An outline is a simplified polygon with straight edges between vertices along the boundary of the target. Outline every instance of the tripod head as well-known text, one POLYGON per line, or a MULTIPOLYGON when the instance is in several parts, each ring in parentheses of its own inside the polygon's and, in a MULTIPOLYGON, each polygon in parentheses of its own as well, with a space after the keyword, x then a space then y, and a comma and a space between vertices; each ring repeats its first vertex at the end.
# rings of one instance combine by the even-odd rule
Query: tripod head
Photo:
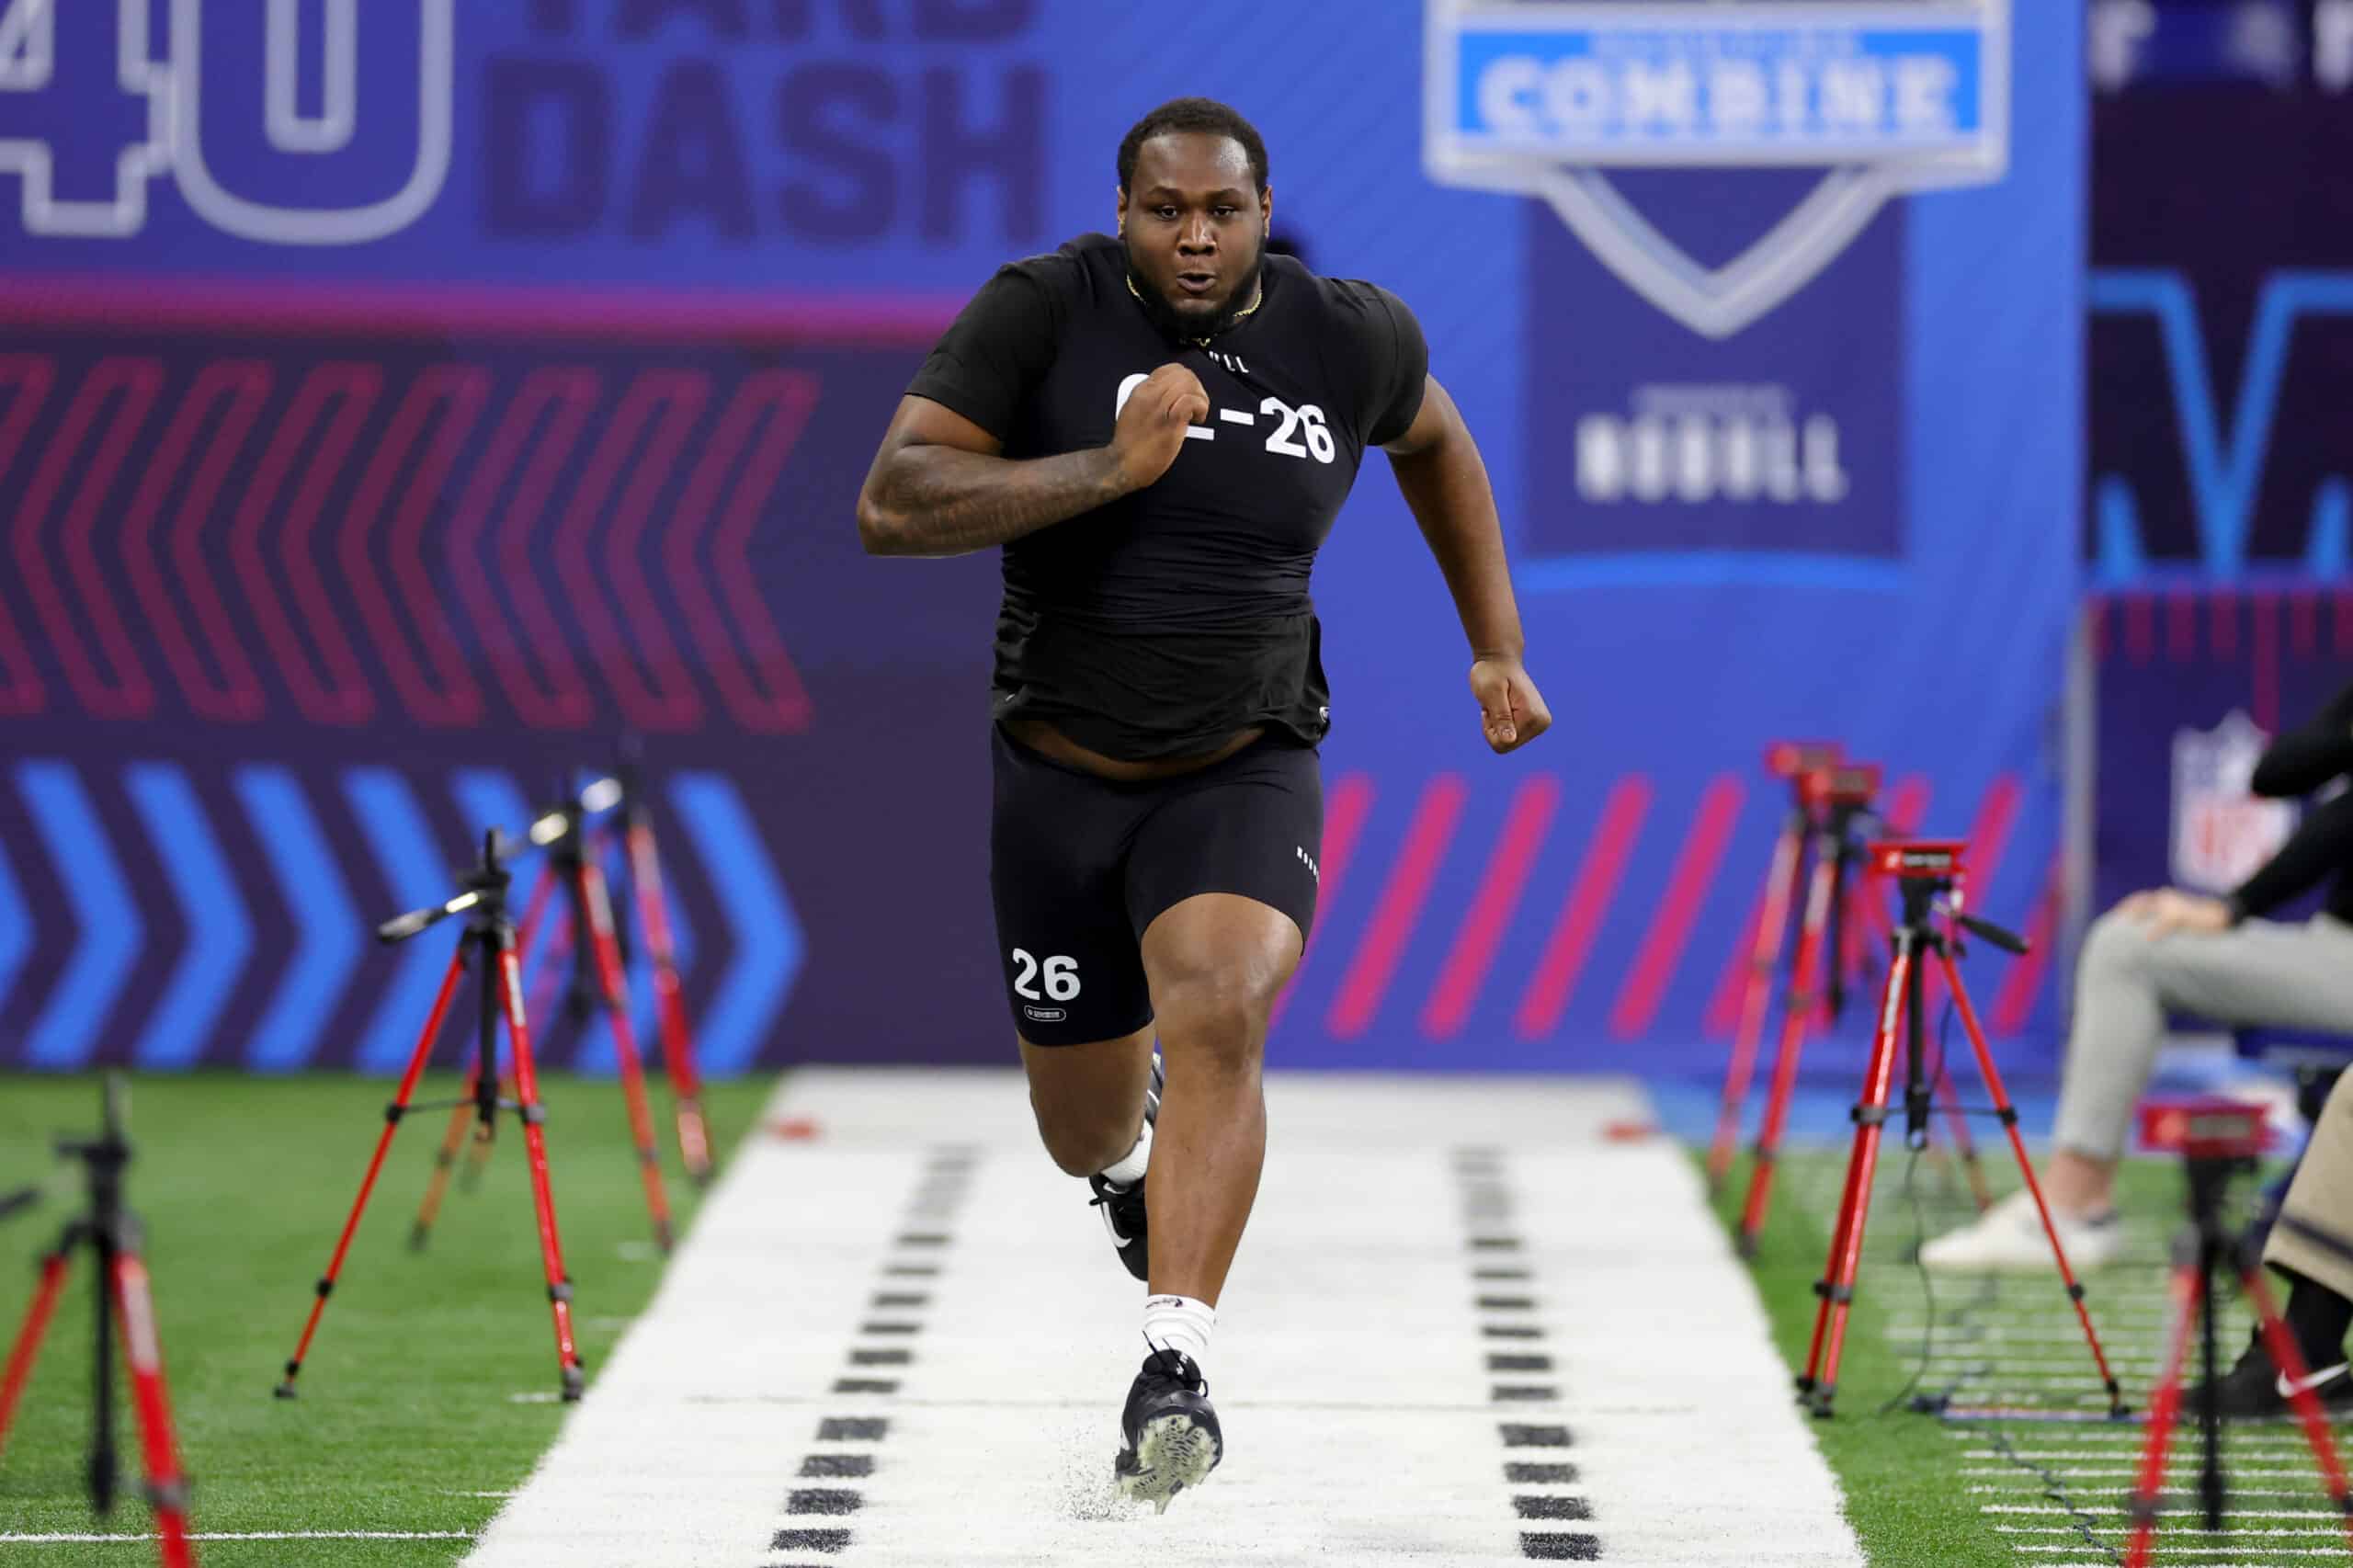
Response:
POLYGON ((1927 933, 1935 910, 1940 900, 1954 925, 2016 956, 2027 956, 2031 947, 2023 937, 1995 924, 1966 913, 1961 907, 1967 873, 1965 840, 1889 840, 1874 842, 1870 850, 1873 870, 1896 881, 1904 904, 1903 925, 1917 933, 1927 933))
POLYGON ((487 926, 504 918, 511 874, 503 863, 504 846, 512 842, 495 827, 485 831, 481 860, 459 879, 463 892, 441 904, 407 912, 379 924, 376 933, 380 941, 388 945, 413 937, 453 915, 471 914, 473 924, 487 926))
POLYGON ((1767 748, 1765 766, 1769 776, 1788 781, 1795 788, 1805 776, 1837 765, 1844 757, 1840 743, 1825 741, 1783 741, 1773 744, 1767 748))

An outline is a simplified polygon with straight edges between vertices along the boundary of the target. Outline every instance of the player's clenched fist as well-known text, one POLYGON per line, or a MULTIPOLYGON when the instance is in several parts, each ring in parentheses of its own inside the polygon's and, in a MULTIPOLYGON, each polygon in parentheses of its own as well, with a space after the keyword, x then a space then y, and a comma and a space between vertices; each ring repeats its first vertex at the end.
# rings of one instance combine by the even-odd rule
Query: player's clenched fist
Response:
POLYGON ((1136 387, 1119 415, 1110 448, 1130 489, 1140 489, 1154 483, 1166 472, 1184 445, 1188 426, 1206 420, 1210 411, 1209 397, 1195 372, 1181 364, 1170 363, 1160 367, 1136 387))

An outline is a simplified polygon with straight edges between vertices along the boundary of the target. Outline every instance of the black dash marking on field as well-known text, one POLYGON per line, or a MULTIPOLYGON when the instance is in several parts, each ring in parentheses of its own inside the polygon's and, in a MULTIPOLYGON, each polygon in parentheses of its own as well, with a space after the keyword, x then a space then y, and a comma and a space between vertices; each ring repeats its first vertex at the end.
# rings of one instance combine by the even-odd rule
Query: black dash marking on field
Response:
POLYGON ((1544 1355, 1506 1354, 1489 1354, 1486 1359, 1487 1369, 1492 1372, 1507 1372, 1549 1371, 1553 1369, 1552 1358, 1544 1355))
POLYGON ((831 1391, 836 1394, 877 1394, 885 1395, 896 1393, 900 1385, 898 1380, 843 1378, 836 1380, 831 1391))
POLYGON ((1538 1560, 1593 1562, 1601 1560, 1599 1539, 1589 1534, 1561 1532, 1522 1532, 1521 1550, 1523 1557, 1538 1560))
POLYGON ((806 1457, 800 1471, 802 1478, 860 1478, 871 1476, 875 1460, 872 1455, 818 1454, 806 1457))
POLYGON ((1577 1480, 1577 1471, 1572 1464, 1510 1461, 1504 1466, 1506 1481, 1514 1484, 1572 1483, 1577 1480))
POLYGON ((829 1417, 822 1419, 817 1435, 818 1441, 872 1441, 884 1439, 890 1424, 886 1418, 847 1418, 829 1417))
POLYGON ((951 1238, 946 1234, 935 1233, 908 1233, 896 1237, 896 1245, 911 1247, 937 1247, 949 1244, 951 1238))
POLYGON ((1476 1304, 1479 1309, 1485 1311, 1510 1311, 1533 1310, 1536 1304, 1534 1298, 1528 1296, 1484 1295, 1477 1298, 1476 1304))
POLYGON ((771 1551, 801 1550, 830 1554, 843 1551, 850 1544, 851 1531, 846 1528, 790 1528, 779 1531, 773 1539, 771 1551))
POLYGON ((928 1264, 891 1264, 883 1270, 887 1276, 897 1278, 929 1278, 938 1277, 941 1271, 938 1266, 928 1264))
POLYGON ((1540 1327, 1529 1325, 1490 1324, 1483 1326, 1481 1330, 1483 1336, 1493 1339, 1535 1340, 1544 1338, 1544 1331, 1540 1327))
POLYGON ((1571 1436, 1566 1426, 1540 1426, 1504 1424, 1498 1427, 1506 1448, 1557 1448, 1571 1446, 1571 1436))
POLYGON ((859 1333, 870 1335, 913 1335, 921 1332, 923 1325, 917 1323, 872 1321, 861 1324, 859 1333))
POLYGON ((892 1347, 888 1348, 853 1348, 850 1354, 851 1364, 858 1366, 907 1366, 913 1361, 913 1353, 909 1349, 892 1347))
POLYGON ((1548 1385, 1519 1385, 1499 1384, 1492 1386, 1491 1400, 1496 1403, 1526 1403, 1556 1401, 1558 1397, 1558 1387, 1548 1385))
POLYGON ((795 1490, 790 1494, 787 1512, 792 1515, 819 1515, 838 1516, 855 1513, 862 1507, 862 1494, 855 1490, 844 1488, 811 1488, 795 1490))
POLYGON ((924 1292, 877 1292, 871 1299, 870 1305, 875 1309, 920 1308, 929 1305, 931 1298, 924 1292))
POLYGON ((1490 1236, 1474 1236, 1472 1240, 1472 1247, 1477 1250, 1487 1251, 1519 1251, 1524 1244, 1516 1236, 1495 1235, 1490 1236))
POLYGON ((1484 1281, 1515 1281, 1525 1282, 1531 1278, 1530 1271, 1525 1267, 1483 1267, 1474 1270, 1473 1278, 1484 1281))
POLYGON ((1519 1518, 1526 1519, 1589 1520, 1593 1517, 1590 1504, 1584 1498, 1524 1494, 1514 1496, 1514 1505, 1519 1518))

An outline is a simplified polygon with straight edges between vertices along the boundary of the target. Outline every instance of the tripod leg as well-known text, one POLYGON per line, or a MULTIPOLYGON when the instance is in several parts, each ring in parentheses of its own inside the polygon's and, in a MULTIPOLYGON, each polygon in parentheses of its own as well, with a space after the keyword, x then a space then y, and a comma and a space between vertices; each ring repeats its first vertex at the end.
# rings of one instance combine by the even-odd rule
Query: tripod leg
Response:
POLYGON ((1738 1025, 1723 1085, 1721 1110, 1708 1157, 1707 1175, 1711 1192, 1720 1189, 1728 1175, 1769 1003, 1772 975, 1784 942, 1802 840, 1802 823, 1792 818, 1778 840, 1768 873, 1766 895, 1738 1025))
POLYGON ((426 1247, 462 1144, 480 1072, 479 1054, 470 1055, 460 1103, 453 1106, 443 1140, 436 1152, 433 1171, 412 1229, 409 1244, 412 1251, 422 1251, 426 1247))
POLYGON ((2186 1237, 2172 1279, 2172 1307, 2166 1355, 2153 1399, 2138 1480, 2129 1507, 2134 1527, 2126 1559, 2127 1568, 2148 1568, 2172 1433, 2180 1410, 2182 1375, 2190 1340, 2199 1322, 2202 1290, 2196 1237, 2186 1237))
POLYGON ((510 928, 502 928, 496 974, 512 1040, 520 1118, 524 1126, 538 1228, 560 1362, 563 1397, 568 1402, 581 1398, 585 1380, 572 1329, 572 1288, 563 1259, 548 1167, 543 1132, 544 1112, 540 1101, 526 1017, 523 1011, 521 978, 510 928))
POLYGON ((673 1229, 659 1161, 642 1063, 629 1016, 626 983, 614 932, 611 903, 601 869, 593 857, 582 859, 578 872, 604 1007, 616 1048, 630 1124, 658 1246, 666 1254, 673 1245, 673 1229))
POLYGON ((126 1250, 116 1252, 110 1286, 132 1383, 133 1398, 141 1426, 148 1495, 161 1543, 161 1560, 165 1568, 189 1568, 193 1562, 188 1536, 188 1494, 179 1465, 148 1275, 139 1255, 126 1250))
POLYGON ((702 1186, 711 1179, 713 1165, 707 1126, 700 1101, 700 1085, 686 1014, 683 986, 676 964, 676 949, 670 927, 658 853, 652 825, 641 817, 628 827, 626 840, 632 885, 653 963, 665 1064, 676 1105, 677 1131, 685 1167, 691 1181, 702 1186))
POLYGON ((2242 1285, 2256 1310, 2261 1331, 2274 1364, 2295 1389, 2290 1397, 2290 1406, 2311 1447, 2327 1495, 2345 1518, 2348 1548, 2353 1550, 2353 1499, 2349 1499, 2347 1476, 2336 1451, 2327 1418, 2315 1394, 2304 1385, 2310 1370, 2293 1336, 2281 1320, 2259 1265, 2242 1268, 2242 1285))
POLYGON ((1811 1395, 1816 1415, 1830 1415, 1889 1096, 1895 1051, 1915 960, 1907 945, 1902 947, 1891 967, 1863 1090, 1854 1112, 1856 1129, 1839 1211, 1818 1293, 1817 1316, 1805 1372, 1799 1383, 1801 1392, 1811 1395))
MULTIPOLYGON (((478 1124, 475 1135, 467 1144, 464 1164, 459 1174, 460 1189, 470 1194, 478 1190, 489 1159, 494 1152, 495 1142, 492 1132, 492 1124, 478 1124)), ((502 1102, 512 1102, 515 1098, 512 1075, 503 1074, 497 1081, 493 1098, 502 1102)))
POLYGON ((1818 855, 1807 903, 1792 990, 1786 1003, 1782 1035, 1737 1239, 1743 1256, 1753 1255, 1767 1215, 1778 1156, 1802 1045, 1815 1005, 1833 881, 1830 855, 1818 855))
MULTIPOLYGON (((294 1354, 286 1364, 284 1380, 275 1390, 278 1398, 294 1398, 296 1381, 367 1204, 396 1132, 439 1034, 465 964, 465 946, 462 938, 453 956, 416 1046, 393 1098, 385 1112, 385 1123, 350 1213, 337 1241, 327 1269, 315 1287, 316 1297, 294 1354)), ((494 983, 486 963, 483 984, 494 983)))
POLYGON ((2087 1309, 2085 1288, 2074 1276, 2018 1128, 2017 1112, 2010 1101, 1973 1006, 1949 951, 1939 954, 1941 968, 1971 1043, 1984 1082, 2010 1143, 2026 1187, 2031 1194, 2062 1279, 2110 1402, 2111 1417, 2125 1414, 2119 1381, 2111 1369, 2087 1309))
MULTIPOLYGON (((1939 1051, 1933 1085, 1933 1088, 1956 1152, 1961 1160, 1973 1202, 1981 1214, 1990 1209, 1995 1201, 1967 1119, 1962 1112, 1949 1072, 1949 1063, 1939 1051)), ((1929 1000, 1929 1011, 1934 1012, 1933 989, 1929 1000)), ((1932 982, 1938 977, 1931 971, 1932 982)))
POLYGON ((4 1453, 13 1418, 70 1272, 71 1236, 41 1260, 40 1280, 32 1301, 0 1378, 0 1453, 4 1453))

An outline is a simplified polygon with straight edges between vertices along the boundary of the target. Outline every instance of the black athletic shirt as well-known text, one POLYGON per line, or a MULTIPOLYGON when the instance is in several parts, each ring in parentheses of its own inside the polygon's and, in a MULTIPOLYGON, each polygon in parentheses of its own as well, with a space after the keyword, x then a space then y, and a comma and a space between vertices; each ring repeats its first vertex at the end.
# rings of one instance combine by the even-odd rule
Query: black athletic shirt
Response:
MULTIPOLYGON (((2337 878, 2325 901, 2326 913, 2353 924, 2353 788, 2308 810, 2294 835, 2271 859, 2239 888, 2230 900, 2239 915, 2261 915, 2297 898, 2333 873, 2337 878)), ((2257 763, 2249 787, 2256 795, 2278 799, 2308 795, 2353 771, 2353 685, 2337 693, 2308 724, 2276 737, 2257 763)))
POLYGON ((1165 362, 1182 362, 1199 377, 1212 405, 1161 480, 1124 498, 1006 544, 992 687, 995 718, 1039 716, 1092 751, 1131 761, 1201 754, 1246 726, 1264 724, 1313 745, 1329 730, 1328 698, 1309 584, 1312 564, 1354 482, 1365 451, 1404 435, 1421 406, 1428 356, 1418 324, 1398 299, 1371 284, 1319 278, 1291 256, 1267 256, 1259 307, 1207 344, 1165 338, 1129 288, 1121 242, 1097 233, 999 269, 939 341, 907 391, 947 406, 1000 439, 1005 457, 1022 460, 1107 446, 1128 389, 1165 362))

